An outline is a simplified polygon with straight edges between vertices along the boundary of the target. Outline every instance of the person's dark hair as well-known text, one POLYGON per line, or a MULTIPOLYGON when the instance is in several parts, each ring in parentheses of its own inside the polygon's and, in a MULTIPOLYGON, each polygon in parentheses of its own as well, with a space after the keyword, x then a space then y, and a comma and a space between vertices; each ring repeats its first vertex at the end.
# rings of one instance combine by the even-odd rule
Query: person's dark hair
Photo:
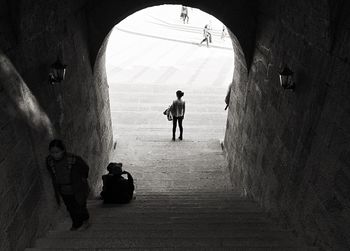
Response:
POLYGON ((122 172, 122 163, 120 163, 112 162, 108 164, 107 169, 110 173, 117 174, 121 174, 122 172))
POLYGON ((49 145, 49 150, 54 147, 56 147, 62 150, 62 151, 66 151, 65 145, 64 145, 63 141, 58 139, 55 139, 51 141, 49 145))
POLYGON ((179 90, 176 92, 176 96, 179 98, 181 98, 184 94, 185 93, 180 90, 179 90))

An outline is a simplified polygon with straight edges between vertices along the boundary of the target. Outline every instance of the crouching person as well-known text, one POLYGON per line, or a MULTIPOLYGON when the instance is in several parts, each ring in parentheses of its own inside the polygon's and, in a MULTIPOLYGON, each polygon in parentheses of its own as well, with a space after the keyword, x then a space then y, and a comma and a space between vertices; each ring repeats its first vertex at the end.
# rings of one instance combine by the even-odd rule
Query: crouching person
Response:
POLYGON ((87 179, 88 178, 89 168, 82 158, 76 155, 66 152, 66 148, 61 140, 55 139, 50 142, 49 147, 49 154, 46 160, 47 162, 47 167, 51 175, 57 201, 60 205, 60 197, 62 198, 72 220, 72 227, 69 229, 73 231, 81 228, 87 228, 89 225, 89 214, 87 208, 87 198, 90 190, 87 179))
POLYGON ((122 170, 122 163, 113 163, 113 162, 108 165, 107 169, 109 173, 102 176, 103 184, 103 189, 101 193, 101 197, 104 201, 104 203, 128 203, 133 199, 134 195, 134 183, 133 178, 130 173, 122 170), (122 175, 127 174, 127 180, 122 175))

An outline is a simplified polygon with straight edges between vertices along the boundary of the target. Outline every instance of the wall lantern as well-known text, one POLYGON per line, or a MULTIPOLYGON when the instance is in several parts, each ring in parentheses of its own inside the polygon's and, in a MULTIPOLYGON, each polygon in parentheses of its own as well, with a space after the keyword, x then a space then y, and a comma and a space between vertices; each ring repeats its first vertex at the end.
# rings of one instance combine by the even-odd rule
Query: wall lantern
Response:
POLYGON ((280 73, 279 71, 280 82, 281 86, 285 89, 290 89, 294 90, 295 88, 295 83, 293 81, 293 76, 294 72, 289 69, 287 65, 286 65, 280 73))
POLYGON ((67 65, 62 64, 62 63, 58 57, 56 61, 56 62, 53 63, 50 68, 49 79, 49 83, 53 85, 53 84, 62 82, 65 78, 66 69, 67 65))

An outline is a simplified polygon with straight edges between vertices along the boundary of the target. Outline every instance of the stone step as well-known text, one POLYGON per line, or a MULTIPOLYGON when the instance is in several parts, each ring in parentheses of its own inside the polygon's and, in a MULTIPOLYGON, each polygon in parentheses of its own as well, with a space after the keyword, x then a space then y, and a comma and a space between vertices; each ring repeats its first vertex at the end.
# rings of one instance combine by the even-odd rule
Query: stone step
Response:
POLYGON ((152 219, 156 220, 161 219, 207 219, 227 218, 229 219, 231 218, 244 219, 267 219, 266 213, 256 212, 233 212, 227 211, 209 212, 200 212, 202 211, 196 212, 197 211, 185 213, 175 211, 173 212, 157 212, 156 214, 151 212, 134 212, 126 211, 114 210, 112 211, 94 211, 92 215, 94 219, 98 218, 99 220, 104 218, 108 218, 112 217, 116 219, 127 218, 132 218, 140 220, 144 218, 152 219))
MULTIPOLYGON (((168 214, 170 217, 174 213, 178 213, 191 215, 195 214, 206 215, 214 215, 218 216, 221 214, 227 214, 225 215, 231 214, 237 217, 249 217, 246 213, 257 214, 261 212, 258 210, 243 210, 245 209, 237 210, 233 210, 228 208, 226 209, 211 209, 213 210, 205 209, 192 209, 194 208, 186 209, 182 209, 174 208, 170 209, 156 208, 140 208, 136 210, 135 209, 127 210, 129 209, 113 210, 101 210, 101 212, 94 210, 89 210, 90 214, 98 216, 104 215, 110 217, 118 217, 118 215, 124 215, 128 216, 128 213, 141 214, 148 216, 160 214, 168 214)), ((264 217, 263 213, 260 217, 264 217)))
POLYGON ((225 213, 241 213, 245 212, 250 213, 258 213, 262 211, 255 207, 227 207, 210 206, 212 207, 206 206, 191 206, 193 205, 185 206, 171 206, 163 205, 163 207, 160 203, 157 207, 157 205, 150 206, 142 205, 136 207, 120 206, 113 206, 97 208, 90 208, 89 211, 94 212, 98 210, 105 212, 110 212, 115 211, 116 213, 129 212, 135 213, 140 212, 155 214, 160 213, 172 213, 176 212, 181 213, 205 213, 210 214, 208 213, 214 214, 225 213))
POLYGON ((170 180, 159 180, 155 178, 157 177, 153 177, 154 180, 146 180, 142 183, 140 184, 136 183, 136 187, 142 189, 148 189, 155 192, 158 191, 165 191, 169 190, 169 187, 175 187, 181 189, 198 189, 203 188, 204 190, 209 189, 214 189, 217 187, 229 189, 231 186, 226 179, 220 180, 219 181, 211 180, 210 181, 203 179, 191 179, 178 181, 170 180), (196 181, 196 183, 190 183, 190 181, 196 181))
MULTIPOLYGON (((143 189, 138 189, 135 191, 137 197, 135 203, 137 203, 137 199, 138 200, 143 203, 149 201, 149 202, 166 201, 175 201, 176 203, 181 202, 187 202, 185 203, 194 202, 203 202, 207 201, 209 203, 213 202, 217 202, 223 204, 227 202, 238 203, 253 203, 258 204, 252 200, 241 198, 243 197, 239 197, 221 196, 219 195, 215 197, 214 195, 212 196, 182 196, 172 195, 166 196, 168 195, 162 195, 161 192, 156 192, 155 195, 151 195, 141 194, 143 189)), ((92 200, 87 202, 93 204, 97 204, 101 201, 97 199, 90 199, 92 200)))
MULTIPOLYGON (((228 203, 228 205, 224 205, 215 203, 195 203, 191 204, 187 203, 176 203, 170 202, 162 204, 163 203, 152 202, 154 203, 141 203, 132 206, 128 205, 105 204, 97 205, 93 207, 88 207, 92 209, 97 208, 109 209, 108 208, 116 209, 129 208, 131 211, 135 209, 154 209, 156 210, 161 209, 170 211, 178 209, 180 210, 182 209, 186 210, 187 209, 199 210, 204 209, 212 209, 216 210, 223 209, 230 209, 234 212, 244 211, 253 212, 262 210, 255 205, 243 204, 228 203)), ((137 202, 130 202, 135 204, 137 202)))
MULTIPOLYGON (((178 198, 166 197, 160 198, 146 199, 139 195, 139 190, 135 191, 135 199, 128 204, 121 205, 115 204, 114 207, 123 207, 130 206, 128 207, 147 206, 158 205, 163 203, 168 206, 187 206, 191 205, 198 206, 206 206, 204 205, 219 207, 229 207, 233 206, 242 207, 253 207, 260 208, 256 202, 250 200, 246 201, 241 199, 229 198, 222 198, 221 200, 213 198, 212 199, 196 198, 178 198)), ((104 204, 102 199, 100 198, 96 198, 96 202, 88 203, 88 206, 93 207, 107 207, 109 204, 104 204)), ((110 206, 113 207, 112 203, 110 206)))
MULTIPOLYGON (((258 204, 255 202, 250 200, 246 200, 238 198, 210 198, 206 198, 208 199, 196 197, 198 198, 190 197, 188 198, 164 197, 159 196, 159 198, 146 198, 140 195, 138 191, 136 191, 136 197, 130 205, 136 206, 138 205, 149 204, 149 205, 162 203, 178 205, 207 205, 228 206, 232 206, 236 205, 241 206, 253 206, 257 207, 258 204)), ((102 205, 102 200, 97 200, 97 202, 88 205, 102 205)))
MULTIPOLYGON (((138 230, 142 229, 145 231, 151 231, 149 230, 158 231, 169 230, 180 231, 188 229, 195 231, 203 229, 208 230, 217 229, 224 229, 228 231, 232 231, 240 229, 244 229, 254 231, 266 230, 267 231, 276 231, 280 229, 278 226, 274 225, 264 222, 234 222, 234 224, 231 222, 224 222, 216 223, 218 222, 209 223, 211 222, 206 223, 202 222, 195 223, 188 223, 184 222, 180 223, 176 222, 175 223, 171 222, 160 223, 154 222, 151 223, 147 222, 141 224, 137 222, 131 223, 105 222, 101 223, 97 222, 90 226, 90 230, 106 231, 117 230, 123 231, 127 229, 128 231, 134 230, 138 230)), ((63 222, 58 227, 59 230, 65 230, 70 228, 71 224, 70 222, 63 222)))
MULTIPOLYGON (((139 203, 137 204, 145 203, 168 202, 172 202, 177 204, 180 203, 190 203, 192 202, 193 204, 200 203, 213 203, 217 202, 218 205, 222 204, 223 206, 227 203, 238 204, 256 204, 257 206, 257 203, 251 200, 245 200, 244 198, 234 197, 230 197, 218 196, 216 199, 214 196, 210 198, 208 197, 206 198, 202 197, 186 196, 188 197, 182 196, 184 197, 176 196, 161 196, 163 195, 155 196, 146 196, 141 194, 140 190, 136 190, 136 199, 134 204, 139 203)), ((98 205, 102 203, 102 201, 100 200, 95 200, 90 202, 88 202, 88 204, 93 205, 98 205)))
POLYGON ((115 223, 116 224, 150 224, 154 223, 159 224, 195 224, 205 222, 208 224, 212 224, 215 223, 219 224, 223 222, 234 224, 241 223, 262 223, 267 222, 266 218, 262 217, 233 217, 229 218, 219 217, 209 217, 209 214, 208 217, 196 217, 191 218, 187 217, 185 218, 169 216, 171 217, 146 217, 148 216, 142 217, 114 217, 116 216, 109 217, 103 216, 105 217, 92 217, 91 224, 102 224, 106 223, 111 224, 115 223))
MULTIPOLYGON (((157 192, 161 188, 167 188, 168 190, 172 188, 177 189, 198 189, 209 190, 217 188, 223 188, 227 190, 231 189, 231 184, 228 183, 229 180, 226 178, 217 179, 211 178, 205 178, 204 176, 198 177, 193 177, 179 178, 179 180, 173 180, 169 175, 151 174, 147 175, 140 173, 135 172, 134 176, 137 180, 136 185, 141 188, 148 185, 151 185, 149 189, 151 191, 157 192)), ((197 174, 192 173, 191 176, 195 176, 197 174)), ((173 176, 177 176, 177 174, 173 174, 173 176)), ((130 172, 133 171, 129 169, 130 172)))
POLYGON ((239 208, 246 208, 250 209, 255 208, 259 209, 258 205, 254 203, 250 202, 240 202, 228 201, 224 204, 216 201, 207 202, 203 201, 192 202, 188 201, 174 201, 170 200, 158 201, 149 201, 139 202, 137 198, 127 205, 109 204, 103 204, 102 200, 100 204, 91 205, 91 206, 104 208, 113 207, 117 208, 122 207, 138 208, 139 207, 155 207, 162 206, 168 208, 176 207, 183 208, 193 207, 194 208, 234 208, 232 209, 239 208))
MULTIPOLYGON (((168 206, 191 206, 189 205, 197 206, 201 206, 209 205, 207 206, 228 207, 232 206, 245 207, 258 207, 258 204, 252 201, 246 201, 241 199, 237 199, 223 198, 221 200, 214 198, 209 199, 201 198, 175 198, 170 197, 166 198, 167 197, 161 198, 143 198, 136 193, 136 199, 132 201, 129 205, 133 207, 151 205, 160 205, 162 204, 168 206)), ((100 200, 93 204, 94 203, 87 204, 93 206, 102 206, 104 201, 100 200)))
POLYGON ((200 192, 196 190, 187 190, 173 189, 169 189, 169 191, 165 192, 154 192, 146 190, 142 192, 144 192, 143 196, 147 196, 152 197, 152 196, 157 197, 155 196, 174 197, 185 197, 183 198, 192 197, 197 197, 202 198, 200 197, 207 198, 223 198, 221 197, 230 198, 237 198, 246 200, 247 198, 241 196, 240 194, 233 191, 227 190, 219 190, 218 188, 217 192, 213 192, 212 190, 200 190, 203 192, 200 192))
POLYGON ((289 240, 280 239, 273 237, 250 237, 248 238, 137 238, 125 239, 98 238, 80 239, 82 238, 72 239, 73 238, 65 239, 50 239, 52 238, 38 239, 36 242, 35 247, 44 248, 70 248, 74 247, 81 248, 98 248, 102 249, 107 248, 113 248, 117 249, 122 248, 161 248, 184 247, 200 248, 203 247, 258 247, 291 247, 298 248, 295 243, 289 240))
MULTIPOLYGON (((163 248, 118 248, 118 250, 122 250, 143 251, 154 251, 158 250, 165 251, 194 251, 198 250, 205 251, 214 251, 212 250, 219 251, 317 251, 320 249, 309 247, 300 247, 300 245, 297 249, 294 247, 268 247, 270 248, 262 247, 239 247, 241 246, 233 247, 212 246, 209 248, 202 247, 198 248, 191 248, 183 247, 177 248, 171 247, 167 248, 161 247, 163 248)), ((98 248, 27 248, 26 251, 83 251, 114 251, 117 249, 111 248, 106 248, 102 249, 98 248)))
MULTIPOLYGON (((145 94, 158 97, 160 94, 165 97, 171 100, 175 98, 173 92, 174 89, 173 86, 168 86, 168 89, 164 91, 162 90, 167 89, 167 85, 153 85, 141 86, 143 85, 129 83, 124 85, 120 83, 115 83, 115 86, 108 91, 112 95, 117 96, 122 95, 120 94, 125 93, 143 96, 145 94)), ((211 88, 207 86, 206 88, 197 88, 187 89, 191 92, 195 92, 195 97, 222 96, 226 94, 225 92, 228 88, 211 88)), ((157 101, 154 98, 153 102, 157 101)), ((115 102, 119 101, 117 98, 115 102)))
MULTIPOLYGON (((170 106, 172 102, 175 98, 171 97, 170 99, 168 95, 160 95, 157 93, 150 93, 138 96, 129 94, 133 94, 129 92, 119 92, 115 93, 110 93, 110 100, 114 99, 125 104, 128 103, 148 105, 146 106, 155 105, 160 103, 164 105, 164 108, 170 106), (127 93, 128 95, 122 95, 127 93)), ((223 104, 224 108, 224 101, 226 93, 224 92, 221 94, 209 95, 191 96, 190 99, 188 95, 185 100, 187 103, 196 104, 201 104, 206 103, 213 104, 211 103, 218 104, 223 104)))
MULTIPOLYGON (((183 206, 190 205, 212 205, 220 207, 223 206, 253 206, 258 207, 258 203, 251 201, 246 201, 241 199, 227 198, 222 198, 221 200, 213 198, 212 199, 196 198, 174 198, 170 197, 158 198, 153 198, 149 199, 143 198, 136 192, 136 199, 132 201, 130 205, 134 206, 143 205, 149 205, 160 204, 165 203, 165 205, 180 205, 178 206, 185 205, 183 206)), ((103 204, 102 200, 98 200, 100 201, 94 204, 88 204, 92 206, 94 205, 97 206, 103 204)))
POLYGON ((163 212, 155 214, 159 215, 165 215, 159 217, 154 214, 148 213, 142 214, 142 212, 137 214, 137 215, 129 213, 126 214, 122 212, 90 213, 91 214, 91 222, 94 223, 112 222, 121 223, 129 223, 131 224, 135 222, 150 223, 154 222, 159 223, 165 223, 169 222, 176 223, 187 223, 198 222, 213 223, 217 222, 220 223, 225 221, 234 223, 246 221, 247 222, 254 222, 258 223, 269 222, 269 220, 264 215, 260 215, 254 214, 252 215, 240 213, 236 214, 230 214, 230 212, 207 213, 203 213, 199 212, 198 215, 189 213, 188 216, 178 215, 174 214, 167 214, 163 212))
MULTIPOLYGON (((126 204, 104 204, 100 196, 95 198, 91 198, 91 202, 88 202, 88 207, 121 207, 119 208, 127 207, 150 206, 154 205, 156 206, 164 203, 165 206, 184 206, 184 207, 192 205, 198 207, 198 206, 219 207, 253 207, 261 209, 258 203, 251 200, 245 200, 241 198, 231 198, 227 197, 217 198, 207 198, 209 199, 201 198, 196 198, 192 197, 186 198, 182 198, 159 196, 159 198, 154 197, 149 199, 146 198, 142 195, 140 195, 140 189, 135 189, 135 197, 130 203, 126 204)), ((160 188, 164 191, 166 191, 166 188, 160 188)))
POLYGON ((152 193, 138 190, 137 193, 138 195, 138 199, 143 201, 160 200, 166 199, 169 200, 174 200, 195 201, 199 200, 208 201, 221 201, 225 204, 226 200, 236 202, 236 201, 240 202, 244 202, 249 201, 253 202, 253 200, 249 200, 238 195, 215 194, 202 195, 194 194, 184 194, 182 195, 177 193, 173 193, 169 192, 165 193, 157 192, 159 193, 152 193))
POLYGON ((229 184, 227 179, 215 180, 197 179, 199 178, 180 180, 176 181, 172 180, 160 180, 153 176, 153 180, 149 179, 150 180, 145 180, 144 179, 142 183, 136 183, 136 186, 141 188, 142 189, 149 189, 152 191, 161 191, 163 188, 165 192, 169 187, 175 187, 181 189, 201 189, 199 188, 208 189, 214 189, 217 187, 224 187, 228 189, 232 186, 229 184), (195 181, 197 183, 191 183, 195 181))
MULTIPOLYGON (((201 164, 198 166, 194 166, 195 160, 189 160, 187 164, 183 164, 180 160, 178 160, 179 157, 174 156, 166 159, 160 159, 148 166, 142 164, 143 172, 141 173, 151 173, 154 175, 164 174, 169 176, 174 174, 181 175, 185 176, 191 174, 203 175, 207 175, 206 179, 211 179, 224 178, 226 177, 218 177, 222 174, 219 172, 226 173, 226 167, 222 166, 218 166, 215 168, 206 165, 206 158, 202 156, 199 156, 200 160, 197 161, 201 164), (181 167, 181 173, 173 169, 177 166, 181 167), (163 162, 160 166, 154 166, 154 164, 158 164, 159 160, 163 162), (157 169, 157 173, 153 172, 157 169)), ((220 152, 218 158, 212 158, 212 162, 213 160, 222 158, 220 152)), ((128 167, 128 168, 142 167, 140 166, 134 166, 132 167, 128 167)), ((156 158, 157 153, 152 153, 149 154, 154 154, 156 158)), ((160 158, 164 158, 164 157, 160 155, 160 158)), ((184 155, 183 158, 187 158, 184 155)))
MULTIPOLYGON (((140 195, 138 188, 135 192, 135 198, 131 203, 127 204, 133 207, 140 205, 151 205, 164 203, 167 205, 171 204, 174 205, 215 205, 219 207, 224 206, 235 206, 233 205, 242 206, 251 206, 260 207, 256 202, 249 200, 245 200, 238 198, 221 198, 223 199, 215 198, 207 198, 209 199, 201 198, 192 198, 194 197, 184 198, 168 197, 150 198, 148 199, 140 195)), ((98 197, 95 202, 88 203, 89 206, 100 206, 104 205, 102 198, 98 197)))
POLYGON ((288 239, 291 233, 287 231, 275 230, 268 230, 262 229, 253 231, 250 229, 240 228, 242 229, 233 229, 232 231, 228 231, 225 229, 197 229, 195 232, 191 229, 183 229, 180 231, 175 231, 172 229, 152 230, 144 231, 144 229, 140 229, 130 230, 126 229, 122 231, 118 230, 105 231, 103 230, 87 230, 82 232, 78 231, 73 232, 69 231, 49 231, 48 237, 52 239, 59 239, 80 238, 84 239, 95 238, 167 238, 171 237, 178 238, 234 238, 262 237, 261 238, 274 236, 275 238, 288 239))
MULTIPOLYGON (((174 213, 179 212, 177 213, 189 214, 193 213, 204 214, 216 214, 233 213, 237 214, 246 213, 258 213, 261 211, 252 209, 250 210, 246 210, 242 209, 238 210, 233 210, 229 208, 219 209, 197 209, 189 208, 185 209, 173 208, 168 209, 160 208, 141 208, 135 209, 121 208, 117 210, 119 211, 109 210, 105 210, 98 214, 114 215, 118 215, 131 212, 137 214, 145 213, 147 215, 151 214, 174 213)), ((95 214, 97 211, 92 210, 88 209, 91 214, 95 214)))

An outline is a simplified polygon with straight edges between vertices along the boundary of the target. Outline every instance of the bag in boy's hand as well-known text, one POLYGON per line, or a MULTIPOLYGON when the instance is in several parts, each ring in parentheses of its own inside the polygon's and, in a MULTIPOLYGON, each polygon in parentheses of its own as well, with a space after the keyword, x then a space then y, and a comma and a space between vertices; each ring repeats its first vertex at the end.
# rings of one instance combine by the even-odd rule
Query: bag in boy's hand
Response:
POLYGON ((173 118, 170 108, 168 108, 162 113, 167 116, 168 121, 172 121, 173 119, 173 118))

